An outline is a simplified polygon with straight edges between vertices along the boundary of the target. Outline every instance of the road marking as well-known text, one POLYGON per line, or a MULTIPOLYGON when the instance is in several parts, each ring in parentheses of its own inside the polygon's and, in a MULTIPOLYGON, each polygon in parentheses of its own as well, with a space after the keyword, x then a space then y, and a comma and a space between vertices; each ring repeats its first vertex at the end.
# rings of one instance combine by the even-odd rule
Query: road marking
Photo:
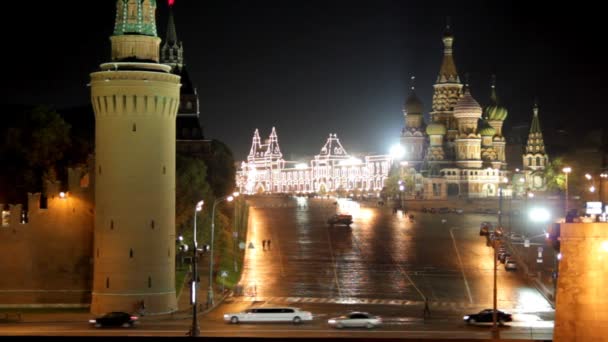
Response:
POLYGON ((464 267, 461 258, 460 254, 457 247, 455 238, 453 234, 453 230, 458 228, 453 227, 449 229, 452 240, 454 248, 456 252, 459 262, 464 282, 469 298, 470 303, 472 304, 473 302, 470 288, 464 271, 464 267))
POLYGON ((329 246, 329 249, 332 260, 333 265, 334 279, 336 286, 337 287, 339 296, 342 297, 342 293, 338 279, 337 272, 337 262, 334 256, 333 251, 333 247, 331 242, 331 238, 329 234, 329 229, 325 229, 329 246))

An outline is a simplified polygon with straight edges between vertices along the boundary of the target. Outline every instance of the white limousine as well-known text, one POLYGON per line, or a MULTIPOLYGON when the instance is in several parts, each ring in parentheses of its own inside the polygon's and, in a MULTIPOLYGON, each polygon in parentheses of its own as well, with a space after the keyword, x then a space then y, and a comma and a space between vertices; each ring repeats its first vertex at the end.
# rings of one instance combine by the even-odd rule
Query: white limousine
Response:
POLYGON ((224 314, 224 320, 234 324, 241 322, 292 322, 297 325, 303 321, 311 321, 313 318, 311 312, 305 311, 301 311, 300 309, 292 307, 260 307, 258 308, 252 308, 239 313, 228 313, 224 314))

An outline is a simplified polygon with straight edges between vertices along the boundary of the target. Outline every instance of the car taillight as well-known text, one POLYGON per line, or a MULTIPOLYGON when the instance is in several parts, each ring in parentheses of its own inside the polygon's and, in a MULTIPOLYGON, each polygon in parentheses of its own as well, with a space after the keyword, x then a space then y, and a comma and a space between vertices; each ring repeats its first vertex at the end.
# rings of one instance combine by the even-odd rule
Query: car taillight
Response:
POLYGON ((131 316, 130 319, 132 320, 136 320, 139 318, 136 316, 131 316))

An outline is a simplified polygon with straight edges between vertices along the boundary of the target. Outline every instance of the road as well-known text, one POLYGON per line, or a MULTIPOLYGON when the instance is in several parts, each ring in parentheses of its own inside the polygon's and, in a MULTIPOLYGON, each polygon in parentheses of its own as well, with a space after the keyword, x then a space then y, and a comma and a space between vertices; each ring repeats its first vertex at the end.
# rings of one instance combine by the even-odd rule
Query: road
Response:
MULTIPOLYGON (((251 199, 250 222, 247 244, 245 267, 241 283, 245 286, 245 296, 233 297, 200 318, 201 336, 296 337, 339 337, 344 336, 383 337, 442 338, 463 337, 484 339, 491 336, 489 327, 467 326, 461 316, 492 307, 493 252, 478 233, 481 221, 495 221, 495 217, 473 214, 430 214, 415 212, 413 222, 401 212, 393 213, 390 208, 341 202, 337 207, 333 200, 282 198, 251 199), (228 324, 223 321, 223 313, 239 311, 258 305, 285 305, 294 306, 313 312, 314 320, 298 326, 290 324, 228 324), (351 310, 367 311, 384 317, 384 326, 371 330, 339 330, 328 328, 326 319, 351 310), (328 227, 326 219, 338 210, 350 210, 355 218, 351 227, 338 226, 328 227), (429 298, 431 317, 423 320, 424 297, 429 298), (271 240, 270 248, 263 248, 261 240, 271 240)), ((543 296, 527 282, 521 271, 507 272, 501 264, 498 269, 498 307, 514 314, 514 322, 500 329, 501 338, 547 340, 552 338, 554 312, 543 296)), ((4 324, 0 328, 0 334, 19 335, 94 335, 183 336, 192 321, 188 316, 163 319, 148 319, 135 329, 91 329, 85 322, 72 322, 4 324)))

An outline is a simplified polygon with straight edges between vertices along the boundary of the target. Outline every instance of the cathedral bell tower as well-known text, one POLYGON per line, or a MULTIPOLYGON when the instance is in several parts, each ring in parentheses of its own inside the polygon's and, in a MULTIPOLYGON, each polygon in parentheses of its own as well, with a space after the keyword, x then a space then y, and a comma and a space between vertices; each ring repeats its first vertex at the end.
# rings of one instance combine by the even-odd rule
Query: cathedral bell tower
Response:
POLYGON ((97 314, 113 311, 133 312, 143 304, 147 314, 169 313, 177 309, 175 287, 175 186, 176 115, 179 104, 180 77, 170 73, 171 66, 158 64, 160 40, 157 36, 155 20, 156 0, 118 0, 114 33, 110 38, 112 46, 111 61, 100 65, 100 70, 91 74, 91 99, 95 114, 95 195, 94 268, 91 312, 97 314))

